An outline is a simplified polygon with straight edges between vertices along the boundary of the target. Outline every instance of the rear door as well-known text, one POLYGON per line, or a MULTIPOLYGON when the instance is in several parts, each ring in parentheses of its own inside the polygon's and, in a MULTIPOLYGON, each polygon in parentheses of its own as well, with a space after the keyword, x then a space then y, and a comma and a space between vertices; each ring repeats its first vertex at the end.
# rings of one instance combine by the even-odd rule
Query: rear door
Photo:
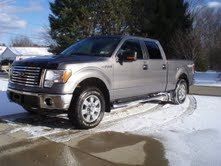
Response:
POLYGON ((161 54, 161 50, 160 46, 157 42, 149 40, 145 40, 147 41, 143 41, 145 46, 146 46, 146 53, 148 57, 147 66, 148 64, 147 76, 146 74, 148 88, 148 92, 151 93, 166 91, 165 90, 167 82, 167 66, 165 57, 161 54))
POLYGON ((123 42, 123 43, 118 51, 118 55, 121 51, 127 50, 131 50, 136 52, 137 54, 137 60, 132 62, 125 62, 119 63, 121 62, 115 62, 114 67, 114 94, 115 98, 119 99, 122 98, 133 97, 143 95, 147 93, 145 90, 146 88, 146 75, 147 69, 146 71, 145 66, 147 62, 145 55, 145 51, 143 47, 141 47, 141 43, 140 40, 136 39, 127 39, 127 40, 123 42))

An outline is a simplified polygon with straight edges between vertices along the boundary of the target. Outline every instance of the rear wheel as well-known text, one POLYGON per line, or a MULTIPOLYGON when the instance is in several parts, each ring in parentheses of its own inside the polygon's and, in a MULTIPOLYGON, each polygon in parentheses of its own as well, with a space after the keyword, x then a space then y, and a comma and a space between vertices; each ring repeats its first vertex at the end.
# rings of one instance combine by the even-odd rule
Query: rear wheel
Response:
POLYGON ((177 82, 176 89, 173 91, 172 96, 172 102, 175 104, 180 104, 184 103, 185 100, 188 92, 188 85, 186 80, 182 79, 181 79, 177 82))
POLYGON ((77 127, 83 129, 87 129, 95 127, 100 123, 103 118, 105 110, 105 101, 104 97, 102 93, 98 88, 94 87, 87 87, 80 91, 80 92, 75 98, 72 102, 69 111, 68 116, 72 123, 77 127))

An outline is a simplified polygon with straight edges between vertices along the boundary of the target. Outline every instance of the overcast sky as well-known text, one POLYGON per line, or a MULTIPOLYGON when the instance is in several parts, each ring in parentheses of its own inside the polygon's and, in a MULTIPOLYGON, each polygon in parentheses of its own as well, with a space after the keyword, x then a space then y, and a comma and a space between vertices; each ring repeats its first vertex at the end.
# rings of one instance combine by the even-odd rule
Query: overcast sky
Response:
MULTIPOLYGON (((49 5, 49 1, 53 1, 51 0, 36 0, 38 1, 28 0, 0 0, 0 2, 4 2, 0 4, 0 43, 4 43, 9 44, 10 39, 16 36, 17 35, 25 35, 29 37, 34 41, 37 43, 43 43, 42 39, 40 34, 44 31, 44 27, 50 26, 49 25, 48 20, 48 16, 50 12, 49 5)), ((221 0, 204 0, 206 4, 207 4, 211 7, 221 7, 221 0)))

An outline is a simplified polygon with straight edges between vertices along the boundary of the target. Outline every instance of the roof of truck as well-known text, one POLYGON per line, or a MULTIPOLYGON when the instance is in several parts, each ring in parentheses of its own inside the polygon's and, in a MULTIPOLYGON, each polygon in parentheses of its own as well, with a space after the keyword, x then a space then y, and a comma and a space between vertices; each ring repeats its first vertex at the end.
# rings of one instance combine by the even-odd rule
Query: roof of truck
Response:
POLYGON ((116 38, 122 39, 125 38, 131 38, 143 40, 149 40, 153 41, 158 42, 158 40, 149 38, 142 37, 138 36, 126 35, 96 35, 98 36, 93 36, 90 38, 100 38, 105 37, 109 38, 107 37, 113 38, 111 37, 116 38))

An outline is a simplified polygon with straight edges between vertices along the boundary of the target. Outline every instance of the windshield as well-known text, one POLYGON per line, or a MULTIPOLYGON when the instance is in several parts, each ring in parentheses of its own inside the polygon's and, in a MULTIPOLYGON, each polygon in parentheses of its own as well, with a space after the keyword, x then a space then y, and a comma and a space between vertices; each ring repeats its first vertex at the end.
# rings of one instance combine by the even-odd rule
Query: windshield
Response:
POLYGON ((93 38, 88 38, 81 41, 71 46, 62 52, 61 55, 66 56, 82 55, 83 57, 84 55, 91 56, 99 56, 110 57, 116 48, 121 39, 120 37, 91 37, 93 38))

